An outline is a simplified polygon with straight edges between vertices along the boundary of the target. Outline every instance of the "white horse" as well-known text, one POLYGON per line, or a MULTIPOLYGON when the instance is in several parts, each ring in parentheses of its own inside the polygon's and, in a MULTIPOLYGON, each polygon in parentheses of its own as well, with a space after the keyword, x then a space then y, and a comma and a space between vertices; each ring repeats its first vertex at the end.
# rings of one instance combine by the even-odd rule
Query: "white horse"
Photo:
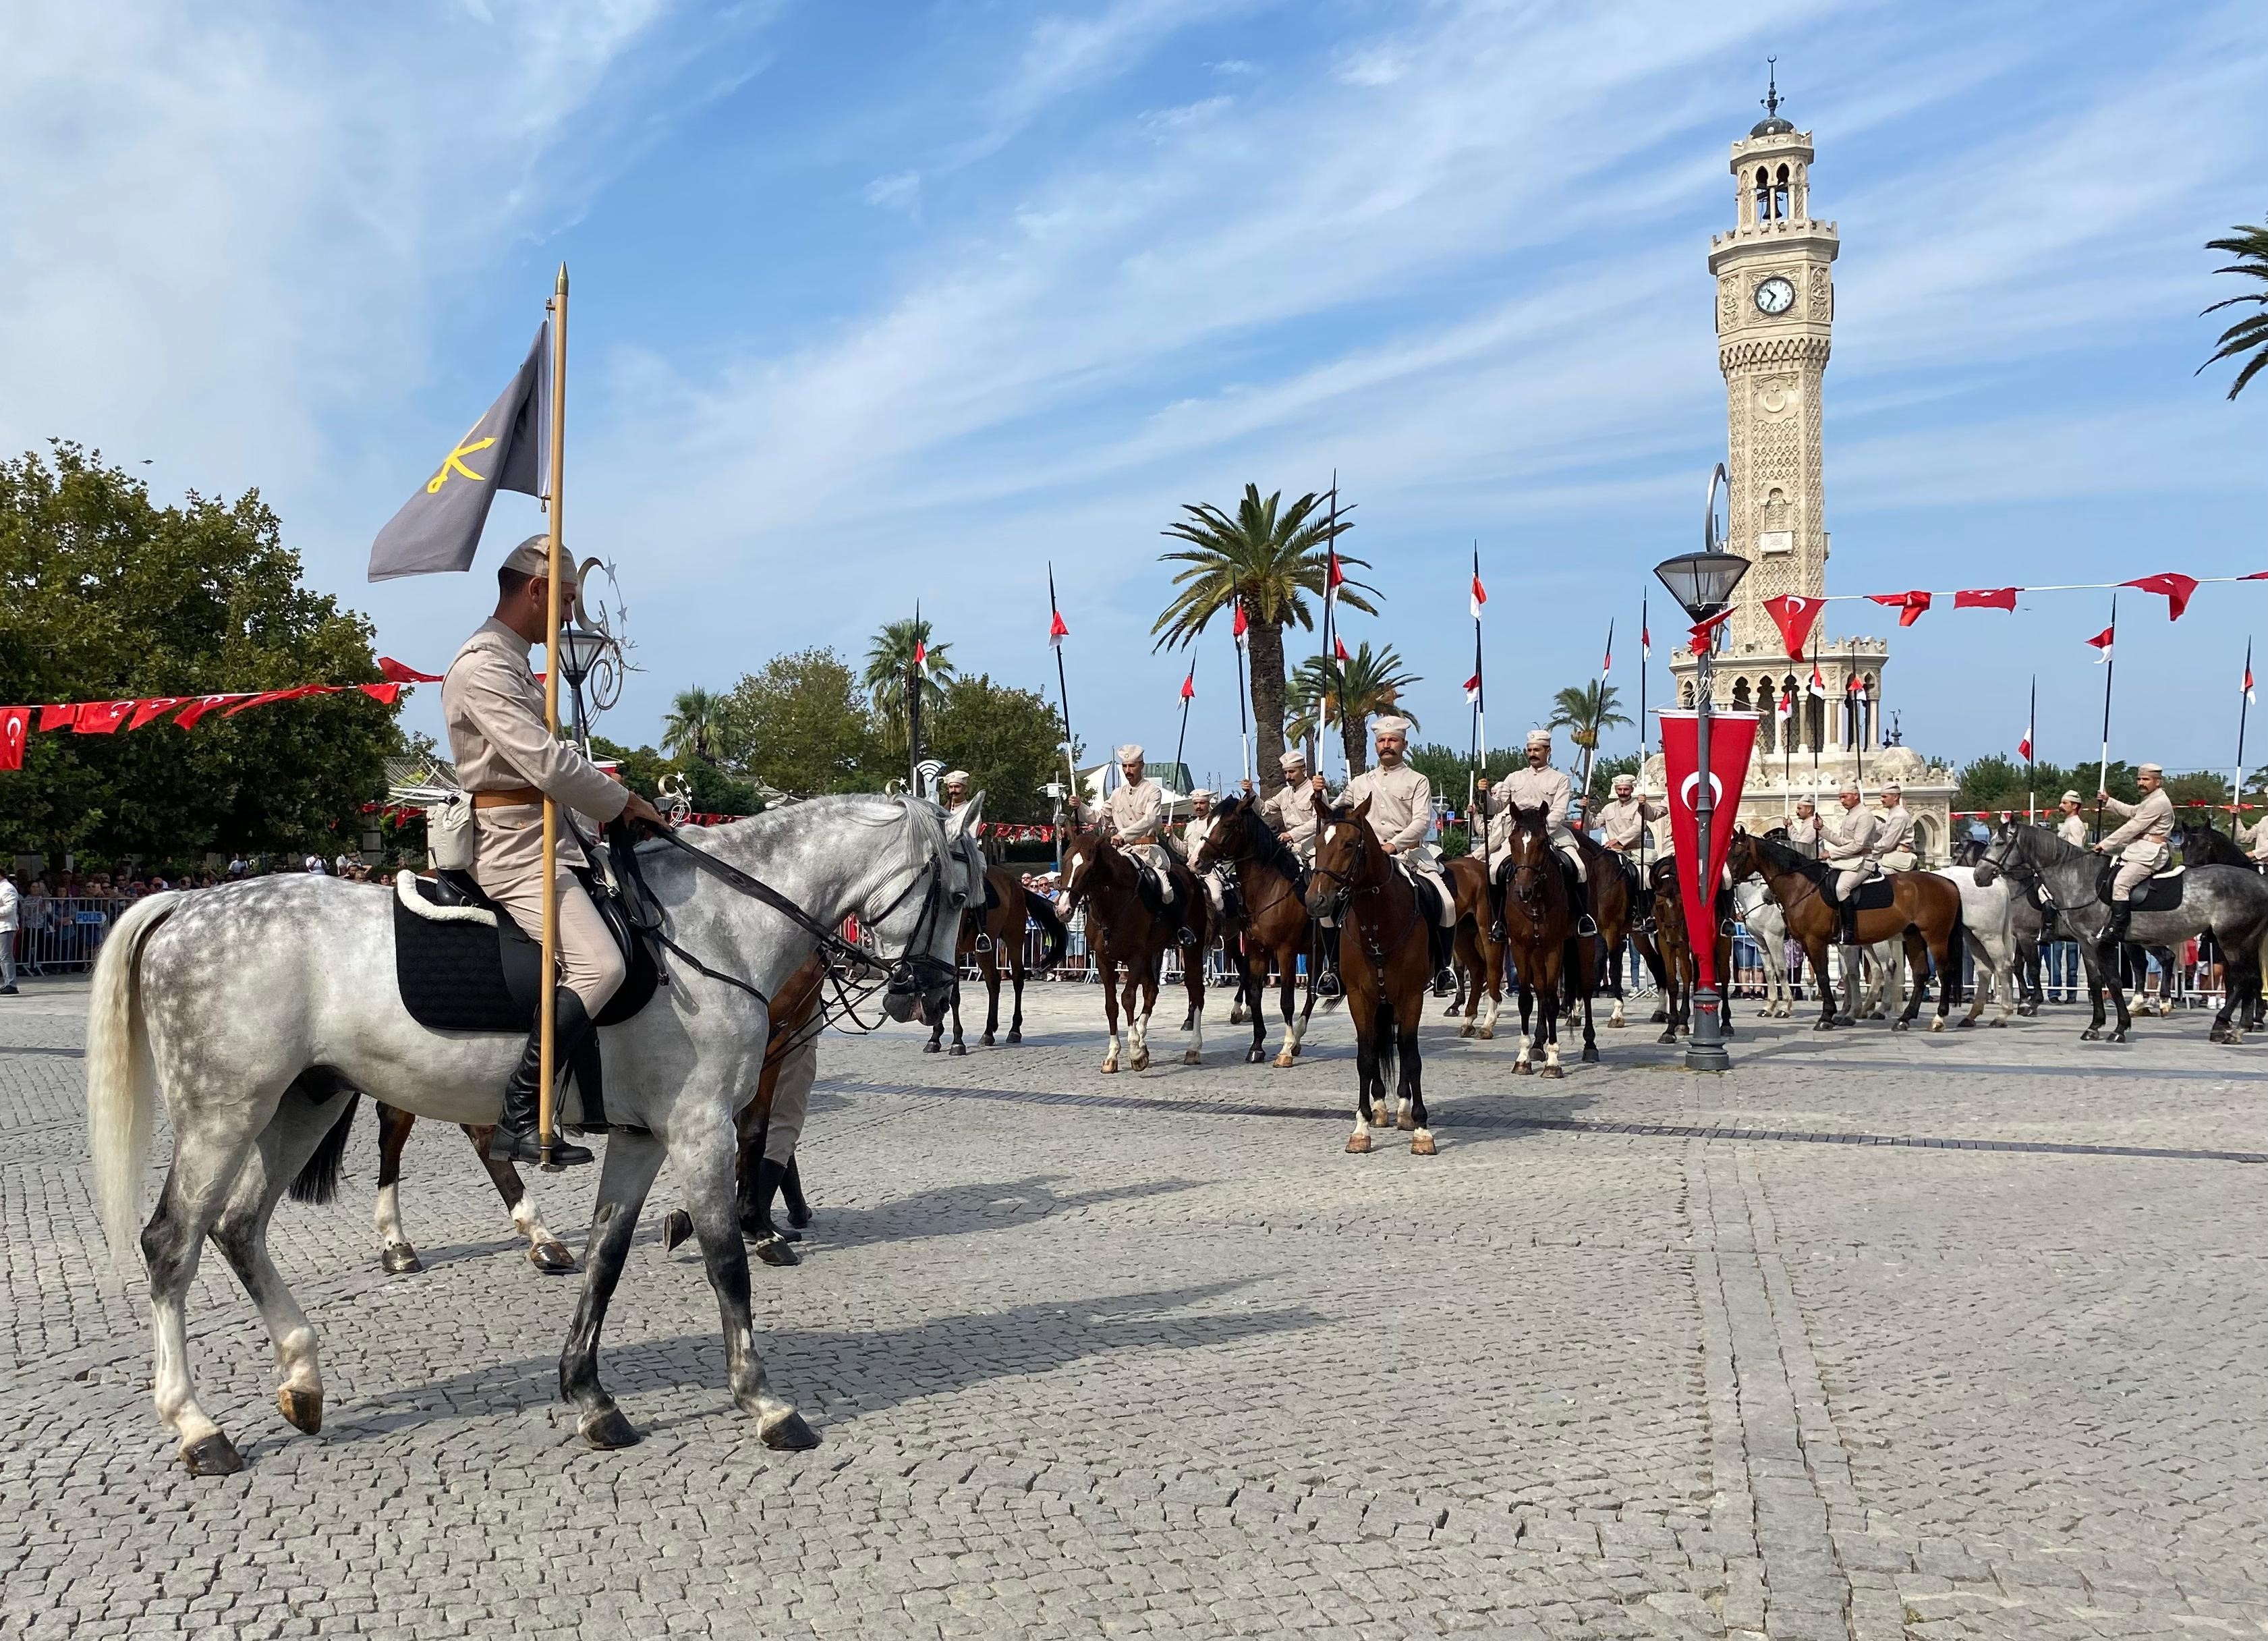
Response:
MULTIPOLYGON (((329 877, 276 876, 190 895, 159 893, 135 905, 106 940, 92 979, 87 1056, 91 1144, 99 1209, 115 1260, 138 1241, 148 1267, 155 1339, 154 1401, 192 1474, 239 1470, 237 1450, 197 1401, 187 1349, 185 1301, 209 1232, 262 1313, 282 1371, 278 1408, 302 1431, 320 1430, 323 1399, 314 1333, 269 1257, 265 1238, 273 1209, 360 1089, 401 1110, 455 1123, 493 1122, 522 1037, 428 1031, 405 1011, 396 981, 392 898, 329 877), (154 1216, 140 1227, 140 1194, 156 1094, 166 1098, 175 1148, 154 1216)), ((887 1013, 900 1022, 945 1004, 962 908, 983 891, 970 845, 982 795, 948 817, 927 802, 868 796, 826 796, 687 838, 707 859, 649 845, 640 858, 672 942, 721 979, 666 956, 668 984, 639 1015, 603 1032, 611 1121, 586 1256, 586 1282, 561 1360, 561 1394, 579 1408, 578 1430, 593 1447, 622 1447, 640 1438, 599 1381, 597 1339, 644 1199, 665 1157, 674 1165, 723 1315, 731 1393, 769 1447, 806 1448, 818 1439, 792 1405, 770 1391, 755 1345, 745 1251, 734 1209, 735 1112, 755 1094, 768 1038, 769 999, 823 944, 842 961, 888 972, 887 1013), (854 914, 887 960, 854 951, 828 933, 854 914)))
POLYGON ((1975 995, 1969 1015, 1955 1024, 1971 1026, 1985 1008, 1988 985, 1999 1003, 2000 1016, 1987 1024, 2004 1027, 2021 1001, 2016 968, 2016 944, 2013 930, 2011 886, 2004 875, 1989 871, 1980 883, 1976 867, 1955 866, 1935 869, 1937 875, 1955 882, 1962 895, 1963 928, 1977 969, 1975 995))
MULTIPOLYGON (((1740 920, 1760 947, 1764 957, 1765 1001, 1760 1013, 1766 1017, 1792 1017, 1794 997, 1785 959, 1786 926, 1780 908, 1761 880, 1749 878, 1735 885, 1735 906, 1740 920)), ((1861 950, 1860 979, 1852 1017, 1862 1019, 1883 1017, 1885 1007, 1893 1014, 1903 1006, 1904 950, 1901 942, 1890 939, 1861 950)))

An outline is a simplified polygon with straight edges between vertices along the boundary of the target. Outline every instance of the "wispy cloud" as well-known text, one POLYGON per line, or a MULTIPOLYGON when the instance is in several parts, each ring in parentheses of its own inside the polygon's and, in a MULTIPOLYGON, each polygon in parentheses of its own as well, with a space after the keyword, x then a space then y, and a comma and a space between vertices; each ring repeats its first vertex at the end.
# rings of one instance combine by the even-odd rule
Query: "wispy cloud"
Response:
POLYGON ((909 170, 876 178, 868 183, 861 194, 866 203, 910 215, 918 211, 922 180, 919 172, 909 170))

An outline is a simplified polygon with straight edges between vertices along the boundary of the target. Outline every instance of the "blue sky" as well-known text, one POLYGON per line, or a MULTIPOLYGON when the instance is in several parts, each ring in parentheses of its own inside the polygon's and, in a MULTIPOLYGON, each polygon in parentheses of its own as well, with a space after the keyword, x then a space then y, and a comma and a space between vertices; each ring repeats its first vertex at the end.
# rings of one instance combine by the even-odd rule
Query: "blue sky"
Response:
MULTIPOLYGON (((1477 536, 1491 589, 1491 724, 1508 740, 1596 663, 1609 617, 1620 619, 1616 682, 1635 695, 1633 624, 1652 563, 1694 546, 1703 478, 1724 441, 1705 243, 1733 218, 1726 146, 1757 117, 1765 54, 1777 53, 1789 115, 1815 136, 1815 209, 1841 225, 1836 351, 1826 384, 1832 593, 2268 569, 2262 511, 2268 385, 2231 406, 2198 308, 2224 293, 2202 241, 2268 209, 2268 11, 2256 5, 1692 6, 1163 0, 534 4, 507 0, 359 8, 223 1, 127 10, 0 0, 0 448, 70 436, 147 469, 159 496, 262 489, 319 585, 374 616, 382 650, 435 670, 485 610, 486 576, 365 585, 368 539, 515 367, 559 261, 571 264, 570 543, 621 565, 641 667, 608 732, 646 739, 678 687, 729 683, 778 650, 828 643, 850 653, 918 598, 964 668, 1051 691, 1043 563, 1053 558, 1069 623, 1073 720, 1085 741, 1172 743, 1182 661, 1149 647, 1168 583, 1159 532, 1182 502, 1341 483, 1387 603, 1348 634, 1395 644, 1425 682, 1410 699, 1428 735, 1464 740, 1465 561, 1477 536)), ((1896 639, 1885 692, 1911 744, 1955 759, 2014 745, 2036 671, 2043 757, 2091 756, 2099 731, 2098 600, 2042 594, 2014 615, 1933 612, 1896 639)), ((2268 632, 2265 585, 2205 588, 2177 627, 2141 597, 2123 625, 2117 755, 2226 765, 2245 638, 2268 632)), ((1236 722, 1226 633, 1201 647, 1190 762, 1232 768, 1236 722)), ((534 525, 533 504, 504 499, 483 565, 534 525)), ((1893 632, 1891 612, 1831 606, 1830 631, 1893 632)))

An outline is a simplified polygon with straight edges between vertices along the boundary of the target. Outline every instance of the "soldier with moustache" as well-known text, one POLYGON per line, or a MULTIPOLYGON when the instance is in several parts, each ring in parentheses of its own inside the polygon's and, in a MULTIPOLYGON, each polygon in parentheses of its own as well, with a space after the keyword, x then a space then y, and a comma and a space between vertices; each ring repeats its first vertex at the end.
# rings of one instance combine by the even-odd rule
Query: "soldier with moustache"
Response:
POLYGON ((1627 773, 1616 776, 1612 784, 1612 798, 1599 809, 1594 824, 1596 839, 1606 848, 1616 853, 1635 881, 1637 868, 1635 856, 1644 840, 1648 824, 1664 818, 1668 812, 1665 805, 1636 795, 1634 776, 1627 773))
MULTIPOLYGON (((1550 845, 1561 859, 1572 902, 1582 921, 1587 921, 1587 892, 1580 850, 1568 823, 1572 790, 1568 776, 1551 765, 1552 739, 1550 729, 1539 728, 1530 730, 1525 741, 1526 765, 1509 773, 1492 788, 1485 778, 1479 782, 1491 818, 1486 832, 1489 859, 1493 862, 1510 833, 1512 809, 1543 809, 1550 845)), ((1503 916, 1505 890, 1496 873, 1491 871, 1490 891, 1492 913, 1491 938, 1500 942, 1508 936, 1503 916)))
POLYGON ((1857 899, 1859 888, 1874 872, 1873 854, 1879 825, 1874 815, 1864 808, 1860 790, 1855 781, 1845 781, 1840 787, 1837 809, 1823 818, 1821 828, 1821 859, 1837 870, 1833 891, 1841 919, 1839 944, 1857 945, 1857 899))
MULTIPOLYGON (((1454 930, 1455 898, 1446 880, 1438 849, 1426 840, 1434 820, 1429 778, 1405 762, 1410 721, 1397 714, 1380 717, 1373 726, 1376 765, 1351 780, 1336 802, 1344 807, 1369 802, 1368 822, 1386 851, 1402 869, 1426 883, 1437 898, 1435 928, 1454 930)), ((1446 941, 1436 934, 1431 943, 1436 973, 1447 966, 1446 941)))
MULTIPOLYGON (((620 817, 660 829, 666 823, 651 804, 593 765, 573 743, 556 738, 547 724, 543 691, 528 666, 531 648, 545 639, 551 590, 547 537, 524 541, 500 565, 496 610, 461 647, 444 677, 441 706, 459 781, 471 799, 475 841, 474 880, 530 935, 542 928, 544 799, 602 824, 620 817)), ((558 983, 553 993, 555 1068, 567 1067, 627 972, 611 933, 572 869, 589 864, 571 826, 560 828, 556 868, 558 983)), ((541 1022, 531 1031, 504 1091, 501 1112, 486 1151, 491 1161, 540 1162, 541 1022)), ((590 1163, 593 1151, 555 1135, 550 1160, 561 1166, 590 1163)), ((559 620, 572 619, 574 592, 571 583, 560 588, 559 620)))
POLYGON ((1115 837, 1122 852, 1145 863, 1153 874, 1160 903, 1177 920, 1176 942, 1185 948, 1196 944, 1197 935, 1188 921, 1188 908, 1177 906, 1177 893, 1172 877, 1173 859, 1160 841, 1166 825, 1165 795, 1158 782, 1146 777, 1145 749, 1136 743, 1117 747, 1116 756, 1123 777, 1120 785, 1104 800, 1097 828, 1105 836, 1115 837))
MULTIPOLYGON (((1285 783, 1275 795, 1259 802, 1259 812, 1305 869, 1313 867, 1319 824, 1314 806, 1315 796, 1321 795, 1327 805, 1333 801, 1320 773, 1310 775, 1305 753, 1297 748, 1285 750, 1278 759, 1285 783)), ((1338 997, 1344 990, 1337 973, 1336 941, 1328 937, 1318 939, 1313 985, 1315 996, 1326 998, 1338 997)), ((1243 782, 1248 799, 1252 794, 1252 782, 1243 782)))
POLYGON ((1797 797, 1793 814, 1783 817, 1780 824, 1786 836, 1789 845, 1808 859, 1820 859, 1821 824, 1815 798, 1808 793, 1797 797))
POLYGON ((1876 814, 1876 834, 1870 857, 1885 870, 1909 871, 1918 869, 1918 856, 1912 846, 1914 822, 1912 813, 1902 804, 1902 787, 1894 780, 1881 787, 1881 808, 1876 814))
POLYGON ((2096 852, 2108 855, 2122 850, 2111 889, 2109 917, 2098 946, 2107 957, 2126 936, 2132 915, 2131 895, 2168 861, 2176 815, 2169 795, 2164 790, 2162 766, 2146 761, 2138 768, 2137 777, 2143 796, 2132 804, 2099 792, 2098 803, 2125 823, 2095 846, 2096 852))

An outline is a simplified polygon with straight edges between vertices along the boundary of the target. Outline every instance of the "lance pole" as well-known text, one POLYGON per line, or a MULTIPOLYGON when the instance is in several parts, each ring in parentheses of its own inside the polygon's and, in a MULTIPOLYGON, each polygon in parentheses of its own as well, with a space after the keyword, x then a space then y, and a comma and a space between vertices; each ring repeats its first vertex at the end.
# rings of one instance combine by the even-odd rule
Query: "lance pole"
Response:
MULTIPOLYGON (((1064 736, 1063 744, 1066 765, 1066 797, 1075 825, 1080 806, 1072 733, 1069 718, 1067 684, 1061 638, 1055 635, 1052 629, 1059 617, 1051 560, 1047 567, 1051 613, 1051 644, 1057 658, 1064 736)), ((1057 825, 1056 863, 1059 881, 1062 863, 1062 825, 1057 825)))
MULTIPOLYGON (((547 490, 548 539, 545 706, 547 730, 556 738, 560 726, 559 634, 563 572, 563 422, 569 276, 563 261, 551 301, 550 438, 547 490)), ((548 792, 544 798, 541 868, 541 970, 539 979, 539 1168, 557 1172, 554 1157, 556 1066, 555 1002, 558 948, 558 804, 548 792)))
MULTIPOLYGON (((1180 730, 1177 739, 1174 768, 1177 780, 1182 778, 1182 761, 1186 742, 1186 732, 1189 712, 1193 700, 1194 655, 1192 655, 1183 690, 1180 730)), ((1184 781, 1185 786, 1195 784, 1184 781)), ((1185 790, 1181 795, 1188 796, 1185 790)))
POLYGON ((2111 604, 2110 622, 2109 628, 2110 640, 2104 659, 2105 675, 2104 703, 2095 832, 2095 839, 2099 840, 2102 832, 2102 803, 2101 795, 2107 793, 2108 748, 2110 735, 2112 693, 2115 669, 2116 592, 2114 591, 2111 604))
MULTIPOLYGON (((1336 653, 1333 641, 1335 633, 1336 591, 1329 580, 1332 570, 1336 567, 1336 543, 1337 532, 1336 515, 1338 497, 1336 474, 1334 468, 1330 490, 1327 543, 1327 568, 1321 658, 1322 679, 1328 684, 1336 672, 1336 653)), ((1310 733, 1310 768, 1315 775, 1322 774, 1314 732, 1310 733)), ((1323 701, 1319 699, 1314 704, 1314 717, 1319 727, 1323 715, 1323 701)), ((1343 677, 1338 689, 1339 708, 1343 719, 1345 708, 1343 677)))
POLYGON ((1233 647, 1235 652, 1237 673, 1237 695, 1239 709, 1243 781, 1249 786, 1255 780, 1251 754, 1244 646, 1233 635, 1233 647))
MULTIPOLYGON (((1650 738, 1647 713, 1647 675, 1649 670, 1650 632, 1646 596, 1642 593, 1641 608, 1641 650, 1638 668, 1640 751, 1638 789, 1643 792, 1644 765, 1646 759, 1646 747, 1650 738)), ((1642 883, 1646 876, 1649 831, 1644 824, 1642 813, 1638 843, 1640 875, 1642 883)))
POLYGON ((2251 643, 2248 639, 2243 676, 2244 688, 2241 691, 2235 768, 2232 793, 2232 834, 2241 823, 2246 721, 2250 700, 2251 676, 2250 659, 2251 643))
MULTIPOLYGON (((2027 810, 2028 824, 2036 824, 2036 674, 2031 679, 2029 702, 2028 709, 2027 756, 2027 810)), ((2240 728, 2240 745, 2242 734, 2240 728)))

